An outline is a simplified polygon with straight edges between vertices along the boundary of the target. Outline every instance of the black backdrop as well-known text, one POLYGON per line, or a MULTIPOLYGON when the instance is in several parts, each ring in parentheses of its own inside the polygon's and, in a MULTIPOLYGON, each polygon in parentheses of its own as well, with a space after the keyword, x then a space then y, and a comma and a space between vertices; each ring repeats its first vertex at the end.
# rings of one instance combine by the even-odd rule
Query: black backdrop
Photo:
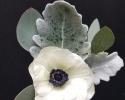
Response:
MULTIPOLYGON (((16 39, 16 26, 19 19, 22 13, 27 9, 31 7, 32 7, 36 9, 40 12, 42 12, 45 6, 48 2, 52 2, 55 0, 0 0, 0 100, 13 100, 16 95, 24 88, 29 85, 32 84, 32 81, 29 74, 27 69, 29 64, 31 63, 32 59, 28 52, 21 48, 16 39)), ((102 26, 106 25, 110 27, 113 31, 116 37, 116 41, 114 45, 109 51, 109 52, 118 51, 120 56, 125 57, 125 5, 125 0, 65 0, 75 5, 79 13, 83 14, 83 23, 90 25, 90 24, 96 17, 99 18, 101 25, 102 26)), ((122 70, 118 73, 116 77, 111 78, 111 81, 107 83, 105 82, 101 82, 100 86, 96 86, 96 93, 93 99, 91 100, 125 100, 125 71, 123 67, 122 70)))

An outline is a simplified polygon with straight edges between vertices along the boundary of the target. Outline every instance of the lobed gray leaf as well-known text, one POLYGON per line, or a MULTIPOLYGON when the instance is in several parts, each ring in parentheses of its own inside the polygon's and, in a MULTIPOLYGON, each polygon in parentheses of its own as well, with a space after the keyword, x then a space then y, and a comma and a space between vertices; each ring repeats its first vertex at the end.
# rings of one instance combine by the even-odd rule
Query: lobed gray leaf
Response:
POLYGON ((84 42, 83 47, 80 49, 79 50, 77 54, 80 55, 84 60, 87 56, 88 58, 88 56, 91 52, 91 43, 89 42, 84 42))
POLYGON ((42 40, 40 36, 38 35, 33 35, 32 39, 36 44, 37 45, 40 47, 42 47, 42 40))
POLYGON ((36 23, 38 31, 40 35, 40 36, 44 38, 44 41, 46 41, 46 45, 42 46, 43 47, 47 45, 47 46, 49 45, 54 46, 52 45, 59 47, 66 48, 72 51, 73 52, 77 53, 79 49, 83 47, 83 43, 85 42, 87 32, 86 25, 85 27, 82 23, 82 16, 79 14, 77 12, 74 6, 73 6, 66 2, 61 0, 62 1, 55 1, 54 3, 50 4, 48 4, 43 12, 43 14, 44 20, 40 19, 37 20, 36 23))
POLYGON ((118 71, 124 66, 124 62, 123 62, 122 58, 119 57, 117 53, 118 52, 111 53, 113 54, 108 55, 108 53, 102 52, 100 53, 96 54, 98 55, 93 54, 89 56, 86 60, 86 62, 91 68, 94 74, 94 80, 95 84, 99 84, 100 82, 100 80, 109 81, 111 76, 115 76, 118 71))
POLYGON ((30 53, 33 58, 37 57, 37 56, 39 53, 41 49, 40 47, 35 46, 31 46, 29 50, 30 53))

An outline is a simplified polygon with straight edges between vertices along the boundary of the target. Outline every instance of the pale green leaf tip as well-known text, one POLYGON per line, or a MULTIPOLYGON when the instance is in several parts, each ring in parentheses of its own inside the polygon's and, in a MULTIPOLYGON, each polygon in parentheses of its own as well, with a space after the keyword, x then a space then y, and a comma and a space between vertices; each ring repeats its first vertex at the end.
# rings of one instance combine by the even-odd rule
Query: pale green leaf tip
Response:
POLYGON ((35 94, 35 93, 33 85, 31 85, 27 87, 22 90, 14 99, 15 100, 34 100, 35 94))
POLYGON ((115 43, 115 37, 113 31, 111 30, 112 29, 107 26, 104 26, 103 29, 105 29, 109 31, 112 35, 112 37, 115 43))
POLYGON ((97 18, 94 19, 99 22, 99 19, 97 18))
POLYGON ((104 28, 105 28, 111 32, 113 40, 113 43, 112 46, 115 42, 115 36, 112 30, 110 30, 112 29, 107 26, 104 26, 104 28))
POLYGON ((91 24, 88 31, 88 41, 91 42, 92 42, 92 41, 94 37, 100 30, 100 24, 98 18, 95 18, 91 24))
POLYGON ((43 18, 42 17, 40 13, 38 11, 31 7, 32 8, 27 9, 21 16, 17 25, 16 29, 17 39, 19 43, 21 46, 22 47, 26 50, 29 51, 29 49, 33 44, 34 46, 34 44, 31 37, 35 34, 37 34, 37 32, 35 28, 35 24, 34 26, 35 22, 34 22, 37 18, 41 18, 39 17, 43 18), (34 24, 32 24, 33 22, 34 24), (34 16, 31 16, 32 15, 34 16), (30 28, 32 29, 29 29, 30 28))

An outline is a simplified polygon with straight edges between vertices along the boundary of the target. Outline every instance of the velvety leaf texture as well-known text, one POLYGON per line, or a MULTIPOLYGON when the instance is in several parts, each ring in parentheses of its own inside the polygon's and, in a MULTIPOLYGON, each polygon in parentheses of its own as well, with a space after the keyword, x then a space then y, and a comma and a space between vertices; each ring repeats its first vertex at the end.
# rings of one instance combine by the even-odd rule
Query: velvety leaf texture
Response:
POLYGON ((14 100, 34 100, 35 94, 35 93, 33 85, 31 85, 29 86, 24 89, 18 94, 14 100))
POLYGON ((35 34, 37 34, 36 24, 35 23, 37 18, 43 18, 41 16, 35 9, 31 8, 29 9, 23 13, 21 17, 17 26, 17 30, 16 31, 17 35, 17 39, 20 44, 25 50, 29 51, 30 47, 34 45, 33 41, 32 40, 32 36, 35 34))
POLYGON ((52 46, 52 45, 64 48, 66 48, 72 51, 73 52, 78 52, 80 48, 82 48, 85 40, 86 34, 86 28, 83 24, 82 26, 82 16, 79 14, 77 12, 75 8, 75 7, 64 1, 55 1, 54 3, 50 4, 48 4, 43 12, 43 14, 44 20, 40 19, 42 20, 38 19, 36 23, 38 31, 41 37, 43 37, 42 41, 45 47, 47 45, 52 46))
POLYGON ((104 52, 100 52, 102 53, 99 53, 96 55, 93 54, 89 56, 86 60, 86 62, 91 68, 94 74, 94 78, 93 76, 95 84, 99 84, 100 82, 100 80, 109 81, 111 76, 115 76, 118 71, 124 66, 123 60, 119 57, 117 52, 111 53, 113 54, 108 55, 108 53, 104 52))

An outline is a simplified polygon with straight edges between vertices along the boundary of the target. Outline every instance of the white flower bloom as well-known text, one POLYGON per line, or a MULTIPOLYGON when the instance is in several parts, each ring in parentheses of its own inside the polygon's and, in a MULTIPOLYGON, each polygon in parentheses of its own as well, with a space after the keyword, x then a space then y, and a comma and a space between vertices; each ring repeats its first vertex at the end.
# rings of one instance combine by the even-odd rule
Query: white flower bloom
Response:
POLYGON ((43 49, 42 49, 39 54, 34 60, 29 67, 29 71, 33 80, 33 82, 35 90, 35 100, 90 100, 94 94, 95 90, 94 89, 94 83, 92 78, 93 74, 91 70, 81 57, 73 53, 66 49, 62 49, 57 47, 47 47, 43 49))

